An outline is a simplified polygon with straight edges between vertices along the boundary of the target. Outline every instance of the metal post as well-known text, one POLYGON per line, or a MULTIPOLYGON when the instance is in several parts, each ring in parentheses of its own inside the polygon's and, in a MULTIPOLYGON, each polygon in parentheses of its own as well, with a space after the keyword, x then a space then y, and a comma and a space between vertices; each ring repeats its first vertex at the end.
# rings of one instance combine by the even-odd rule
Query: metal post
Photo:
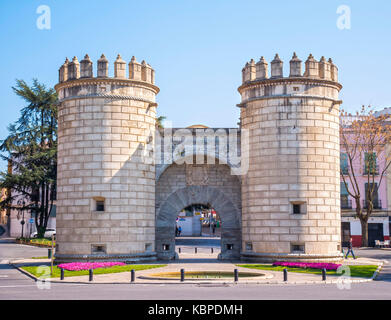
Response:
POLYGON ((133 268, 131 271, 131 282, 135 282, 135 271, 133 268))
POLYGON ((48 259, 51 259, 52 257, 52 249, 50 248, 48 248, 48 259))
POLYGON ((64 280, 64 269, 63 268, 59 269, 61 270, 61 278, 59 279, 64 280))
POLYGON ((238 269, 234 269, 234 281, 237 282, 238 282, 239 278, 238 269))
POLYGON ((195 252, 197 255, 197 247, 195 247, 195 252))
POLYGON ((93 269, 89 269, 89 281, 93 281, 93 269))
POLYGON ((52 233, 51 240, 51 275, 53 275, 53 270, 54 254, 54 236, 52 233))
POLYGON ((288 280, 288 272, 286 268, 284 268, 283 272, 284 282, 287 282, 288 280))
POLYGON ((322 270, 322 281, 326 281, 326 270, 324 267, 322 270))
POLYGON ((179 281, 183 282, 185 278, 185 270, 183 269, 182 268, 180 272, 181 274, 181 280, 179 281))
POLYGON ((179 247, 179 253, 181 253, 181 247, 179 247))
POLYGON ((214 251, 213 247, 212 246, 211 251, 212 255, 214 251))

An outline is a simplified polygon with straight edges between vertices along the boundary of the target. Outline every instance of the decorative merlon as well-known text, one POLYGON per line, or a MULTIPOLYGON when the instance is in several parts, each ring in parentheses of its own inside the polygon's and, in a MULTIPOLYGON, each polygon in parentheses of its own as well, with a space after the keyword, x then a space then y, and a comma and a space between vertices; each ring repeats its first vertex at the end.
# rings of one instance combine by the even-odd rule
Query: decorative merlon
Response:
MULTIPOLYGON (((290 72, 288 78, 299 77, 326 80, 336 82, 338 82, 338 69, 331 59, 327 60, 324 56, 318 62, 311 53, 305 62, 305 70, 303 74, 302 69, 302 62, 298 57, 295 51, 290 61, 290 72)), ((261 58, 256 64, 253 59, 246 63, 244 68, 242 70, 242 84, 254 81, 269 79, 275 79, 284 78, 283 71, 283 62, 277 53, 270 65, 271 67, 270 78, 268 72, 268 64, 263 56, 261 58)))
MULTIPOLYGON (((121 79, 127 79, 146 82, 151 84, 155 84, 155 73, 151 66, 150 66, 144 59, 140 65, 137 61, 134 55, 128 65, 129 67, 129 74, 127 78, 126 63, 119 53, 114 63, 114 78, 121 79)), ((80 64, 76 56, 75 56, 70 63, 67 57, 65 61, 59 70, 59 84, 71 80, 76 80, 82 78, 94 78, 93 71, 93 63, 87 53, 80 64)), ((109 78, 109 62, 103 53, 97 63, 97 78, 109 78)))

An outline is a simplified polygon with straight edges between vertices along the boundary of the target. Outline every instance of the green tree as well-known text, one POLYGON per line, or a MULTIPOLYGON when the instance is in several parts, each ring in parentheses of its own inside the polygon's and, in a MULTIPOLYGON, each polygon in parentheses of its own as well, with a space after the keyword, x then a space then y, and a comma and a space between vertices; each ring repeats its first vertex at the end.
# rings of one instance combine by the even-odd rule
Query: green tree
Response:
POLYGON ((164 128, 164 127, 163 123, 166 118, 165 116, 160 116, 156 118, 156 125, 158 129, 160 129, 164 128))
POLYGON ((57 95, 54 89, 48 89, 35 78, 31 87, 23 80, 16 80, 16 86, 12 88, 17 95, 27 102, 27 106, 22 108, 20 118, 8 128, 9 136, 0 143, 1 158, 7 161, 11 170, 1 173, 0 180, 0 187, 9 190, 8 195, 0 204, 1 208, 17 210, 21 212, 30 211, 35 218, 35 223, 39 237, 43 236, 46 230, 50 213, 52 209, 56 191, 57 159, 57 95))

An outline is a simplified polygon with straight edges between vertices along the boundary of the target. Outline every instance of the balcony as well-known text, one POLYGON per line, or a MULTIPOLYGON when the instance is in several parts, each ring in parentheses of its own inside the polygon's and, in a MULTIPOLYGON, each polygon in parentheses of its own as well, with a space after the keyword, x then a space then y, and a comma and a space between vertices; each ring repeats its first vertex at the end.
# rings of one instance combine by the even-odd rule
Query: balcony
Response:
POLYGON ((365 165, 364 168, 363 173, 364 175, 368 175, 368 173, 376 175, 379 175, 379 166, 377 165, 373 166, 369 166, 369 167, 365 165))
POLYGON ((352 209, 352 200, 345 199, 341 199, 341 209, 352 209))
MULTIPOLYGON (((374 200, 372 201, 373 207, 373 209, 382 209, 382 205, 381 200, 374 200)), ((368 202, 367 200, 363 200, 363 204, 362 205, 364 209, 367 209, 368 207, 368 202)))

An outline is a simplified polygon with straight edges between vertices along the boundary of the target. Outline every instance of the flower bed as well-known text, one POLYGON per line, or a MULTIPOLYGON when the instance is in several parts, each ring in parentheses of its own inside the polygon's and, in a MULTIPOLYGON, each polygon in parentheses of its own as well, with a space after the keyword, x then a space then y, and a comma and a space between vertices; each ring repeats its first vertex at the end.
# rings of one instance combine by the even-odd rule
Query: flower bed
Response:
POLYGON ((77 271, 93 269, 100 268, 106 268, 114 266, 123 266, 126 264, 122 262, 75 262, 73 263, 68 263, 60 264, 57 266, 58 268, 70 271, 77 271))
MULTIPOLYGON (((17 238, 16 241, 17 244, 22 244, 39 247, 51 248, 52 245, 51 240, 44 238, 41 239, 37 238, 30 239, 26 238, 17 238)), ((53 245, 54 247, 55 245, 55 241, 53 245)))
POLYGON ((274 262, 273 265, 274 266, 296 267, 299 268, 321 269, 332 270, 337 270, 341 265, 342 264, 326 263, 313 263, 295 262, 274 262))

